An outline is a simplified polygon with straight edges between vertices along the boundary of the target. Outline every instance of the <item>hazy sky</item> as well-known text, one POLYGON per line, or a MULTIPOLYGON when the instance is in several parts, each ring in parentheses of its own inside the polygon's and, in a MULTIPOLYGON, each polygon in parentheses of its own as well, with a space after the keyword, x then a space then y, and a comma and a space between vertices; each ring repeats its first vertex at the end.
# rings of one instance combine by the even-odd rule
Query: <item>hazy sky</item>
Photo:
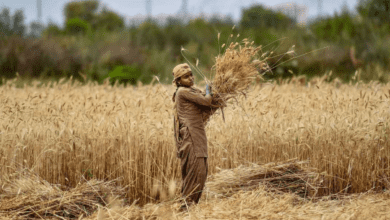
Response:
MULTIPOLYGON (((307 7, 306 15, 310 18, 317 15, 318 11, 318 1, 322 1, 322 10, 323 14, 332 14, 336 11, 340 11, 343 5, 347 5, 350 10, 354 10, 358 0, 273 0, 187 0, 187 8, 190 13, 196 15, 201 13, 206 14, 217 14, 230 15, 235 20, 240 19, 241 13, 241 9, 251 6, 253 4, 259 3, 270 7, 291 2, 307 7)), ((101 0, 100 2, 123 16, 128 20, 133 17, 141 17, 147 15, 146 8, 146 3, 148 0, 101 0)), ((64 17, 62 9, 69 0, 42 0, 42 19, 44 23, 52 21, 62 26, 64 17)), ((26 18, 26 24, 38 19, 37 6, 37 0, 1 0, 0 4, 0 8, 7 7, 11 9, 11 13, 18 9, 22 9, 26 18)), ((181 9, 183 0, 150 0, 152 7, 151 11, 153 17, 162 17, 168 15, 175 15, 181 9)))

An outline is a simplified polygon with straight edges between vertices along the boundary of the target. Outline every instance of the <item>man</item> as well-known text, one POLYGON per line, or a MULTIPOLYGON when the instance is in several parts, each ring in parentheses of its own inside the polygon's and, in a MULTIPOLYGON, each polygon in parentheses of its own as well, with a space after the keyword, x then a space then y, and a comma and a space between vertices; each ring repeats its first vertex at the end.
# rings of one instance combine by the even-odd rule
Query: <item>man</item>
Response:
POLYGON ((200 89, 194 88, 194 78, 191 70, 188 64, 184 63, 176 66, 173 70, 174 79, 173 82, 177 87, 177 89, 173 96, 174 108, 175 139, 177 148, 177 157, 181 159, 182 181, 182 194, 185 199, 185 204, 179 209, 182 211, 187 210, 188 206, 198 203, 207 178, 208 169, 207 156, 208 158, 207 145, 207 139, 205 129, 205 122, 210 114, 214 113, 216 108, 212 106, 212 97, 209 85, 206 86, 206 91, 205 96, 200 89))

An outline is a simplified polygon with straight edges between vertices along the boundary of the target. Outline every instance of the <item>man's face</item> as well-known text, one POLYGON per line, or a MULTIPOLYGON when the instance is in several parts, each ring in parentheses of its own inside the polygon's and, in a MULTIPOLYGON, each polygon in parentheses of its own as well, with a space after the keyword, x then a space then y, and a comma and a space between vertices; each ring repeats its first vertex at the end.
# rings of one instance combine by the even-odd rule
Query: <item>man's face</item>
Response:
POLYGON ((180 79, 179 83, 184 86, 189 87, 193 86, 194 84, 194 78, 191 71, 189 72, 184 75, 180 77, 180 79))

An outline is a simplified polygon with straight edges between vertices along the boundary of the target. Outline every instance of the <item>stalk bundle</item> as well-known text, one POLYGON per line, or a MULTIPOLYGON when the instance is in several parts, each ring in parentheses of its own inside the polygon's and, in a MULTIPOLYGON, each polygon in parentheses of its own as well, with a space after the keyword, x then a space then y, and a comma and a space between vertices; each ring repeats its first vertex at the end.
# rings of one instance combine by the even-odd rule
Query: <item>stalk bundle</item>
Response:
POLYGON ((114 195, 124 195, 124 189, 116 187, 113 181, 107 181, 89 180, 69 190, 64 190, 59 187, 49 183, 32 174, 16 179, 0 181, 2 187, 0 197, 0 216, 6 216, 12 218, 26 218, 30 219, 35 218, 73 218, 83 216, 87 216, 96 211, 100 205, 108 205, 107 199, 114 195))
POLYGON ((213 67, 214 77, 212 81, 213 91, 215 95, 213 100, 216 104, 225 105, 229 99, 234 98, 238 95, 243 95, 245 96, 250 85, 259 76, 259 71, 263 70, 266 66, 264 61, 259 60, 258 52, 261 51, 261 46, 257 47, 253 46, 254 42, 250 42, 246 39, 244 39, 241 44, 232 42, 226 50, 224 54, 217 56, 215 64, 213 67))
POLYGON ((225 169, 211 177, 211 179, 207 184, 207 191, 217 197, 223 197, 230 196, 240 191, 247 191, 254 190, 261 185, 265 186, 270 191, 279 193, 280 192, 292 192, 297 194, 302 197, 315 196, 313 193, 317 191, 318 186, 314 185, 313 177, 317 177, 318 180, 319 175, 307 168, 304 168, 309 162, 301 161, 288 161, 286 162, 277 164, 275 163, 269 163, 261 166, 254 164, 251 166, 240 166, 234 169, 225 169))

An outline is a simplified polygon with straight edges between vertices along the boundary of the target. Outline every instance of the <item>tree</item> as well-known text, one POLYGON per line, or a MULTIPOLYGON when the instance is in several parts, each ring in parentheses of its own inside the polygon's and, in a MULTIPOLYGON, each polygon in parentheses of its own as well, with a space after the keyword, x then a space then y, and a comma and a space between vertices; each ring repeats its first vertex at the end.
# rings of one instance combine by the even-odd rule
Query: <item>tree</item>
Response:
POLYGON ((95 16, 99 7, 99 3, 100 4, 98 0, 87 0, 83 1, 76 1, 70 2, 66 5, 64 10, 65 16, 65 22, 67 22, 71 19, 78 18, 86 21, 93 25, 94 25, 95 16))
POLYGON ((24 36, 26 27, 25 28, 24 21, 25 17, 24 19, 23 11, 21 10, 17 10, 14 14, 12 18, 13 22, 12 23, 12 30, 13 34, 15 34, 19 36, 24 36))
POLYGON ((216 15, 213 15, 209 21, 210 24, 214 26, 220 27, 221 26, 230 26, 230 28, 233 27, 234 23, 232 18, 229 16, 224 17, 216 15))
POLYGON ((90 29, 90 24, 86 21, 79 18, 75 18, 68 20, 66 24, 66 31, 67 33, 72 35, 77 34, 86 34, 90 29))
POLYGON ((140 45, 145 46, 150 49, 151 48, 155 47, 161 50, 165 47, 165 37, 163 32, 155 21, 151 20, 149 20, 144 22, 138 27, 137 34, 137 43, 140 45))
POLYGON ((7 8, 3 8, 0 14, 0 31, 1 35, 3 35, 7 36, 11 34, 12 30, 11 19, 10 10, 7 8))
POLYGON ((185 31, 183 23, 181 19, 179 18, 172 17, 168 17, 164 30, 164 35, 166 36, 168 44, 172 47, 172 51, 174 55, 175 56, 176 56, 180 55, 180 51, 182 46, 184 47, 189 41, 189 37, 187 32, 185 31))
POLYGON ((24 36, 26 27, 24 23, 24 15, 22 10, 18 10, 11 16, 10 10, 7 8, 3 8, 0 14, 0 36, 9 36, 14 34, 20 36, 24 36))
POLYGON ((100 6, 100 2, 97 0, 85 0, 83 1, 71 2, 66 5, 64 10, 66 19, 64 20, 67 24, 69 20, 76 19, 80 19, 89 23, 93 30, 101 29, 105 29, 109 31, 113 31, 118 29, 122 29, 124 26, 124 18, 121 16, 110 10, 106 7, 99 11, 100 6))
POLYGON ((109 31, 113 31, 115 30, 122 29, 124 26, 124 21, 123 17, 120 16, 114 12, 109 10, 107 7, 104 7, 102 11, 97 15, 96 16, 96 28, 94 29, 101 29, 99 28, 105 29, 109 31))
POLYGON ((29 36, 34 37, 40 37, 44 29, 44 28, 43 24, 38 21, 35 21, 31 23, 30 26, 29 36))
POLYGON ((314 32, 319 39, 328 41, 342 43, 340 44, 346 45, 354 43, 354 39, 358 33, 359 29, 354 21, 353 16, 348 10, 344 10, 339 14, 335 13, 333 17, 323 17, 314 22, 310 25, 310 29, 314 32))
POLYGON ((293 19, 280 12, 276 12, 272 10, 264 8, 262 5, 256 5, 243 10, 240 24, 241 28, 245 29, 256 28, 266 28, 285 29, 295 24, 293 19))
POLYGON ((360 15, 362 15, 362 16, 370 19, 379 25, 389 25, 390 17, 390 0, 360 0, 357 8, 360 15))
POLYGON ((188 32, 190 37, 192 41, 197 42, 201 45, 210 45, 214 44, 217 40, 217 34, 218 34, 214 27, 212 25, 202 18, 199 18, 192 20, 188 23, 186 27, 186 31, 188 32))
POLYGON ((52 22, 49 22, 48 26, 46 28, 43 32, 44 35, 49 36, 57 36, 63 33, 62 32, 62 31, 58 25, 52 22))

